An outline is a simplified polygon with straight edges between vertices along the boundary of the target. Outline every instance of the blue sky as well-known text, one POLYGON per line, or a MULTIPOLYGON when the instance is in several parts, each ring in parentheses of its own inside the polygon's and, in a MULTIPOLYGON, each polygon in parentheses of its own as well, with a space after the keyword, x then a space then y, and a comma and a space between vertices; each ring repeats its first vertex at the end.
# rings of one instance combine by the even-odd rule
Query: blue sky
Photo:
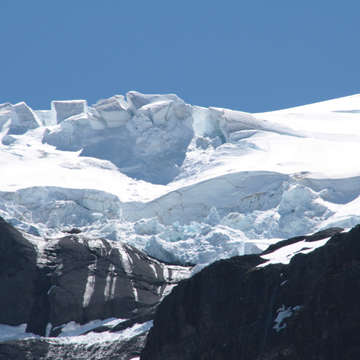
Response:
POLYGON ((47 109, 52 99, 86 98, 91 105, 99 99, 133 90, 149 93, 176 93, 187 102, 198 105, 227 107, 252 112, 283 108, 352 94, 360 91, 360 1, 320 0, 289 0, 181 1, 61 0, 0 0, 0 26, 1 42, 0 65, 0 103, 25 101, 35 109, 47 109))

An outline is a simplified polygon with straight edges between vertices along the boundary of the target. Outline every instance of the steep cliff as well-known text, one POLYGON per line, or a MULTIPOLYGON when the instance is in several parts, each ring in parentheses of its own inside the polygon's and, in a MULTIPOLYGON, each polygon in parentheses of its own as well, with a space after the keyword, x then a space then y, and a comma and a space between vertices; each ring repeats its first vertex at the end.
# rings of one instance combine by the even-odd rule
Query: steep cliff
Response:
POLYGON ((158 308, 153 327, 150 331, 141 359, 148 360, 166 359, 171 360, 240 359, 244 360, 317 359, 335 360, 342 359, 358 359, 360 355, 359 335, 360 331, 360 311, 358 306, 360 298, 360 225, 348 232, 340 233, 341 229, 333 229, 319 233, 312 237, 298 237, 279 244, 262 255, 250 255, 218 261, 191 278, 183 281, 162 303, 158 308), (281 254, 288 254, 289 264, 281 260, 281 254), (325 244, 315 249, 320 243, 325 244))
POLYGON ((0 314, 0 359, 52 359, 81 358, 92 359, 115 354, 126 360, 141 350, 146 331, 151 327, 155 308, 166 294, 175 286, 180 279, 189 276, 189 268, 161 263, 129 245, 104 239, 93 239, 85 237, 76 229, 72 229, 61 238, 43 239, 20 232, 0 218, 0 281, 1 289, 0 304, 2 310, 0 314))

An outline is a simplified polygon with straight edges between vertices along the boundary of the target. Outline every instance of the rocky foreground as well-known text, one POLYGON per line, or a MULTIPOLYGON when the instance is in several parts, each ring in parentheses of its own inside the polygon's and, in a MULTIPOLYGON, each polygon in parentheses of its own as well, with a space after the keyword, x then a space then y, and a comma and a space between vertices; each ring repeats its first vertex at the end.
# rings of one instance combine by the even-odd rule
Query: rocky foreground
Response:
POLYGON ((341 232, 341 229, 332 229, 307 237, 294 238, 277 244, 261 255, 246 255, 216 262, 191 278, 180 283, 158 308, 154 322, 141 357, 142 360, 223 360, 274 360, 287 359, 296 360, 313 359, 319 360, 360 359, 360 225, 347 232, 341 232), (323 246, 308 254, 296 254, 289 264, 273 264, 265 259, 301 244, 298 251, 305 252, 316 243, 320 243, 331 236, 330 240, 323 246))
POLYGON ((189 268, 164 264, 127 245, 103 239, 87 239, 76 229, 72 229, 62 237, 53 239, 41 239, 20 232, 0 218, 0 282, 1 286, 0 307, 0 359, 112 359, 115 355, 122 359, 130 359, 141 351, 146 332, 151 325, 156 306, 180 279, 189 275, 189 268), (24 333, 17 333, 12 337, 5 334, 23 327, 24 333), (20 337, 30 337, 27 341, 20 337), (91 336, 83 335, 91 332, 91 336))
POLYGON ((0 360, 106 359, 135 360, 205 360, 240 359, 249 360, 360 359, 360 313, 359 309, 360 291, 360 225, 347 232, 340 228, 333 228, 308 236, 295 237, 276 243, 259 255, 238 256, 216 262, 189 278, 191 268, 164 264, 127 245, 103 239, 88 239, 76 229, 72 229, 59 238, 41 239, 20 232, 1 219, 0 224, 0 281, 2 289, 0 300, 1 311, 0 316, 0 360), (25 331, 22 335, 4 336, 5 329, 21 328, 25 331))

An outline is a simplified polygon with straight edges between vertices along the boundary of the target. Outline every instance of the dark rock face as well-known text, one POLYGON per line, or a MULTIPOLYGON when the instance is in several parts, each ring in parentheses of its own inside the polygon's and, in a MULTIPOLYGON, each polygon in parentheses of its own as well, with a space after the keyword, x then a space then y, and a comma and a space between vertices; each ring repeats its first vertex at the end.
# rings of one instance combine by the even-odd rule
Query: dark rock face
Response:
MULTIPOLYGON (((48 315, 41 324, 29 323, 29 330, 44 336, 47 323, 51 323, 53 328, 70 321, 75 321, 82 324, 94 319, 115 317, 120 318, 130 318, 152 310, 159 302, 162 297, 167 284, 172 281, 167 274, 173 272, 169 267, 149 257, 132 247, 128 245, 111 242, 105 239, 91 240, 75 235, 70 235, 50 242, 45 248, 40 267, 42 290, 42 294, 46 293, 45 299, 38 299, 35 304, 44 310, 48 308, 48 315)), ((40 314, 35 308, 33 313, 40 314)))
POLYGON ((35 283, 37 276, 36 261, 37 255, 35 247, 27 240, 23 237, 21 233, 8 224, 0 217, 0 282, 1 286, 0 305, 0 323, 15 325, 28 322, 35 294, 35 283))
POLYGON ((260 256, 254 255, 233 258, 216 262, 191 278, 180 283, 158 308, 154 322, 154 327, 150 330, 145 347, 141 356, 141 360, 155 360, 159 359, 176 360, 230 360, 275 360, 286 359, 297 360, 312 359, 321 360, 360 359, 360 225, 345 233, 339 233, 340 229, 327 231, 317 234, 315 238, 304 240, 313 241, 332 236, 326 245, 308 254, 298 254, 293 257, 289 265, 280 264, 255 267, 265 261, 260 256))
MULTIPOLYGON (((104 326, 92 330, 96 332, 108 331, 115 332, 152 320, 156 307, 171 287, 188 274, 189 268, 164 264, 125 244, 103 239, 90 239, 74 231, 61 238, 44 241, 39 238, 40 246, 35 246, 19 232, 0 218, 0 276, 1 286, 0 307, 0 324, 13 325, 27 324, 26 331, 43 336, 58 336, 65 324, 71 321, 81 324, 87 323, 92 320, 114 318, 129 319, 111 328, 104 326)), ((75 354, 74 346, 70 344, 48 342, 43 338, 27 340, 10 341, 0 344, 0 359, 59 359, 90 359, 93 352, 93 359, 112 359, 113 352, 120 359, 128 359, 128 355, 134 352, 137 345, 137 355, 142 347, 144 337, 137 336, 137 340, 132 339, 121 344, 93 345, 91 349, 85 346, 75 346, 79 354, 75 354), (128 348, 133 343, 133 350, 124 355, 122 349, 128 348), (60 357, 59 348, 64 351, 60 357), (102 351, 95 352, 97 347, 102 351)))

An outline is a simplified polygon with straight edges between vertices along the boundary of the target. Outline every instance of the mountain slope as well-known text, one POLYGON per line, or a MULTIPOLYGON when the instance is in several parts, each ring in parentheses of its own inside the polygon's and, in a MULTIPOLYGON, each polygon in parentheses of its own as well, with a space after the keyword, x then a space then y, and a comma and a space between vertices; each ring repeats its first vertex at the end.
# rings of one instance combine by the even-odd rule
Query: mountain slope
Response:
POLYGON ((353 154, 359 153, 359 95, 269 113, 253 114, 218 108, 203 108, 187 104, 175 95, 144 95, 133 91, 124 96, 117 95, 89 106, 82 100, 52 102, 51 110, 32 110, 25 103, 0 105, 0 164, 1 172, 0 215, 22 230, 43 236, 57 236, 62 227, 81 227, 82 231, 92 237, 104 237, 129 243, 164 261, 204 264, 225 257, 257 252, 279 239, 316 231, 333 226, 352 227, 360 220, 359 206, 360 173, 353 165, 353 154))
POLYGON ((0 359, 26 358, 47 359, 58 358, 59 351, 63 353, 63 358, 74 358, 82 353, 89 360, 91 353, 90 344, 96 351, 95 358, 105 354, 121 354, 123 359, 130 359, 132 353, 139 353, 147 330, 151 327, 155 309, 159 303, 181 279, 189 276, 190 268, 161 263, 129 245, 104 239, 87 238, 77 229, 73 229, 61 238, 43 239, 19 232, 0 218, 0 260, 1 308, 5 310, 0 313, 0 343, 0 359), (21 340, 29 337, 32 340, 21 340))
POLYGON ((360 222, 360 171, 354 164, 354 155, 360 152, 360 95, 267 113, 251 114, 233 110, 189 105, 175 95, 146 95, 131 91, 124 96, 116 95, 89 106, 85 100, 53 101, 50 110, 33 110, 24 103, 0 105, 0 215, 1 283, 7 294, 0 301, 3 308, 0 321, 0 357, 54 359, 61 353, 63 358, 83 358, 90 359, 119 357, 128 360, 138 357, 158 305, 164 299, 163 310, 170 306, 173 312, 166 314, 160 308, 153 334, 163 334, 163 340, 150 336, 144 356, 173 355, 183 346, 167 336, 176 333, 190 356, 221 359, 220 354, 252 356, 263 358, 309 358, 310 354, 326 354, 326 347, 339 355, 340 344, 348 346, 349 356, 358 352, 350 333, 348 343, 343 334, 357 327, 349 320, 342 328, 331 306, 340 311, 349 311, 357 319, 352 300, 358 301, 357 284, 352 275, 357 273, 357 245, 351 241, 359 229, 327 239, 344 228, 348 229, 360 222), (356 290, 354 299, 346 298, 347 309, 343 309, 332 285, 342 286, 339 279, 344 283, 343 291, 356 290), (177 315, 178 320, 166 335, 166 325, 160 318, 177 315), (320 343, 301 336, 303 328, 310 336, 321 337, 320 343), (169 296, 165 297, 180 280, 192 276, 169 296), (292 327, 292 318, 301 317, 300 328, 292 327), (304 338, 310 345, 308 354, 302 350, 304 338), (233 257, 223 262, 218 262, 202 271, 210 262, 233 257), (346 249, 336 243, 339 238, 345 239, 346 249), (229 345, 229 351, 223 349, 220 340, 229 345), (316 321, 318 326, 311 330, 310 321, 316 321), (292 281, 279 279, 288 273, 292 281), (330 328, 329 333, 323 332, 323 323, 330 328), (352 261, 347 263, 353 246, 352 261), (322 303, 328 313, 321 313, 322 303), (317 232, 315 237, 302 236, 317 232), (241 318, 246 309, 249 317, 241 318), (231 333, 226 330, 229 320, 231 333), (335 341, 338 332, 341 342, 335 341))
POLYGON ((251 255, 222 260, 211 265, 191 278, 180 283, 169 296, 164 299, 157 311, 153 327, 150 331, 141 359, 146 360, 166 359, 170 360, 207 359, 250 359, 296 360, 305 359, 355 359, 360 356, 359 337, 360 314, 358 304, 360 293, 359 273, 360 269, 360 227, 358 226, 347 232, 341 232, 341 229, 334 229, 311 236, 291 239, 278 245, 261 256, 251 255))

